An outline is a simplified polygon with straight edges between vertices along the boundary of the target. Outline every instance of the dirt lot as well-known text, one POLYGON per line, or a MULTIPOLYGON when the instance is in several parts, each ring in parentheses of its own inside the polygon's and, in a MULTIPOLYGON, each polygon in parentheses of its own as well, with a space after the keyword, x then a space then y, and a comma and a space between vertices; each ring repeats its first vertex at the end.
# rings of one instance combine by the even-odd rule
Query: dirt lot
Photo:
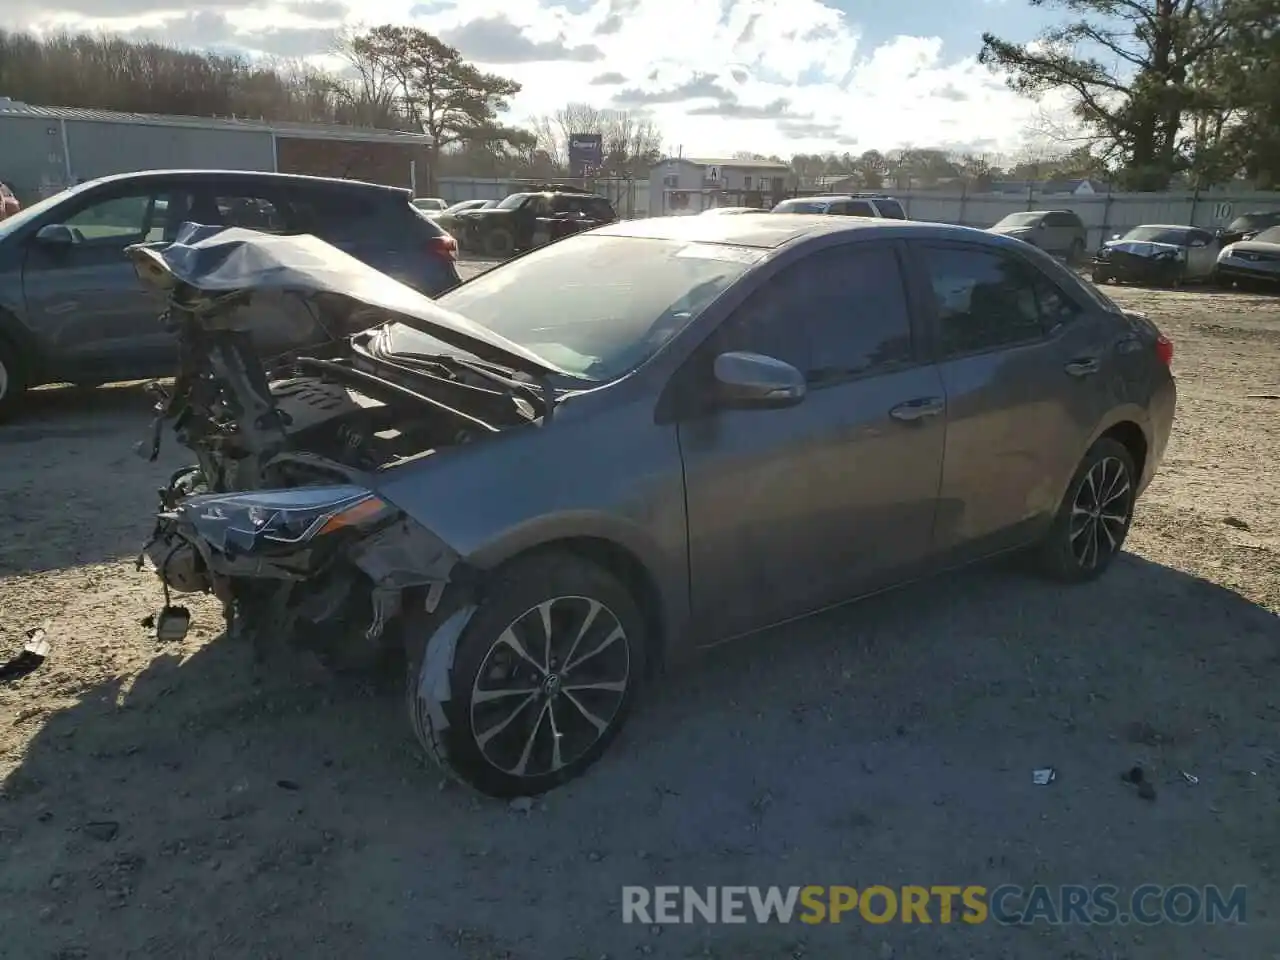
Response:
POLYGON ((1153 958, 1274 958, 1280 948, 1280 642, 1280 300, 1237 295, 1125 290, 1116 297, 1151 314, 1176 343, 1181 406, 1163 471, 1141 505, 1126 557, 1097 585, 1062 591, 1003 568, 972 571, 749 640, 660 683, 609 756, 586 778, 522 811, 449 787, 415 756, 394 679, 359 685, 326 677, 298 660, 256 670, 245 649, 214 639, 219 622, 208 604, 195 604, 196 630, 182 645, 160 649, 138 622, 159 602, 154 582, 130 563, 168 463, 148 466, 129 451, 143 423, 144 402, 136 388, 40 391, 26 420, 0 429, 0 646, 15 653, 27 628, 49 621, 51 660, 0 693, 0 957, 183 957, 674 958, 1153 958), (838 926, 624 926, 618 917, 622 884, 1023 884, 1247 884, 1248 926, 870 925, 856 919, 838 926), (1144 802, 1118 775, 1137 760, 1155 769, 1157 798, 1144 802), (1055 765, 1053 785, 1033 786, 1031 769, 1055 765))

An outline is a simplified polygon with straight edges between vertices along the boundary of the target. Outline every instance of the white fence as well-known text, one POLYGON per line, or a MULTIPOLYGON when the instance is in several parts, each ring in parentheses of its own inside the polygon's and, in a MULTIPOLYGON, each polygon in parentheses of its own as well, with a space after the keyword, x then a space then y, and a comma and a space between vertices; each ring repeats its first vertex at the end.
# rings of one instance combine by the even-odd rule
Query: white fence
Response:
MULTIPOLYGON (((899 199, 911 219, 987 228, 1009 214, 1031 210, 1070 209, 1079 215, 1088 229, 1091 249, 1113 234, 1147 223, 1187 224, 1214 229, 1249 211, 1280 210, 1280 192, 1130 193, 1118 193, 1081 196, 1066 194, 1036 194, 1029 196, 982 193, 965 194, 931 191, 886 191, 899 199)), ((519 181, 499 178, 440 178, 439 193, 450 203, 468 199, 499 199, 519 189, 519 181)), ((626 181, 598 181, 593 187, 613 201, 621 217, 643 217, 649 215, 651 204, 648 180, 626 181)))
POLYGON ((1065 195, 1036 195, 1028 197, 1005 194, 946 194, 924 191, 896 192, 910 219, 959 224, 984 228, 992 225, 1009 214, 1031 210, 1068 209, 1079 215, 1089 231, 1089 245, 1095 246, 1115 233, 1122 233, 1135 226, 1155 223, 1191 225, 1212 229, 1225 226, 1233 219, 1245 213, 1260 210, 1280 210, 1280 192, 1223 193, 1116 193, 1087 196, 1065 195))

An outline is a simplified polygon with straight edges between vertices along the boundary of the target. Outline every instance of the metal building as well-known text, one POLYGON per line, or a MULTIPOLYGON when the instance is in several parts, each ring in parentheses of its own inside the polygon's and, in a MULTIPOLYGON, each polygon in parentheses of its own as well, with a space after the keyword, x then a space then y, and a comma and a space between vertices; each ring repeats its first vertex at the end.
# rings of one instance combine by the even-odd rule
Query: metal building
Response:
POLYGON ((26 204, 78 182, 106 175, 149 169, 201 168, 292 172, 363 179, 413 188, 425 172, 427 136, 418 134, 346 126, 122 113, 94 109, 33 106, 0 96, 0 176, 26 204))

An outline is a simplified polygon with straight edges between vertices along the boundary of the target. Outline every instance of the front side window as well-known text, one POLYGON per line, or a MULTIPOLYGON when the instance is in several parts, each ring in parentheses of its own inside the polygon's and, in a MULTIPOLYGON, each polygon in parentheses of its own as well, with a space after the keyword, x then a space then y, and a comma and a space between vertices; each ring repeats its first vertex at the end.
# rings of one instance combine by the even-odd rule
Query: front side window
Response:
MULTIPOLYGON (((498 333, 580 379, 603 382, 619 378, 638 367, 692 322, 726 289, 766 253, 761 250, 716 244, 582 234, 541 248, 475 278, 437 299, 440 305, 498 333)), ((397 326, 397 339, 417 346, 398 348, 417 353, 447 353, 452 349, 408 328, 397 326)))
POLYGON ((930 281, 937 307, 942 352, 948 357, 1027 342, 1041 337, 1045 331, 1036 290, 1036 276, 1030 267, 1008 255, 982 249, 926 246, 920 250, 930 281))
POLYGON ((795 365, 814 386, 893 367, 913 360, 910 317, 897 256, 892 249, 855 244, 823 249, 780 271, 742 304, 717 337, 716 351, 739 350, 760 353, 795 365))
POLYGON ((117 196, 92 203, 64 219, 62 223, 70 229, 77 243, 95 246, 125 246, 133 243, 172 240, 190 204, 190 195, 184 192, 169 192, 153 193, 149 191, 117 196))

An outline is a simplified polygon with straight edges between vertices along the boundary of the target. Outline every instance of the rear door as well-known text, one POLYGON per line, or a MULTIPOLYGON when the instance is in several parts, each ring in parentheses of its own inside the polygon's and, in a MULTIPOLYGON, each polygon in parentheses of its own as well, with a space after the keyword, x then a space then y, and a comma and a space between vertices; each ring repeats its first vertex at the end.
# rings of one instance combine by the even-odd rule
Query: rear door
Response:
POLYGON ((897 249, 891 244, 854 243, 815 251, 765 279, 697 353, 684 373, 709 387, 713 357, 725 351, 751 351, 789 362, 804 373, 810 389, 801 404, 783 409, 717 409, 713 403, 680 421, 679 436, 685 471, 693 600, 699 631, 708 643, 827 605, 884 582, 923 559, 929 548, 943 451, 944 429, 942 386, 937 369, 918 355, 897 249))
POLYGON ((913 262, 934 310, 933 343, 947 399, 947 435, 934 544, 939 551, 980 554, 1019 542, 1036 525, 1056 510, 1063 489, 1109 404, 1106 384, 1115 375, 1114 321, 1076 300, 1027 258, 987 246, 945 242, 912 242, 913 262))
POLYGON ((68 247, 49 247, 29 239, 24 257, 23 290, 28 316, 59 366, 58 374, 69 379, 90 381, 152 376, 172 372, 173 338, 162 329, 158 316, 166 308, 163 296, 141 283, 123 250, 133 243, 173 239, 180 224, 187 218, 194 193, 180 181, 134 184, 124 181, 75 198, 58 219, 72 231, 75 242, 68 247))

